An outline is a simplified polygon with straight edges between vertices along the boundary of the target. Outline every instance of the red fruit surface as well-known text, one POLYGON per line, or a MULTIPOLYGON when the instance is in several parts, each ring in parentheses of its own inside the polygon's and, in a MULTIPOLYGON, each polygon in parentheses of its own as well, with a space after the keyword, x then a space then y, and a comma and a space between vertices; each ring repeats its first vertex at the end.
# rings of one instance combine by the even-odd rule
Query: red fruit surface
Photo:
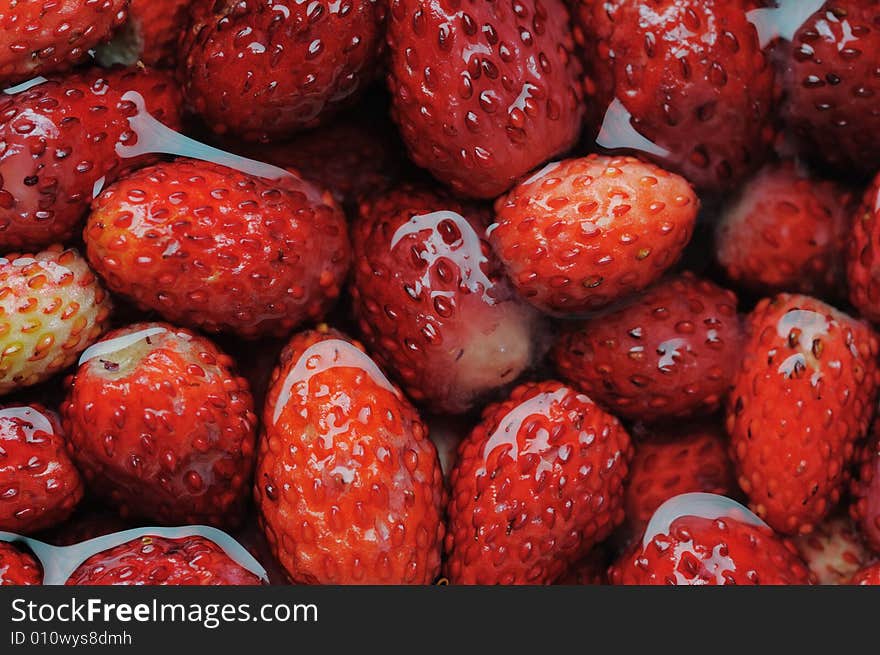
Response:
POLYGON ((159 323, 142 323, 113 331, 82 356, 79 368, 69 382, 68 396, 62 410, 70 454, 81 471, 92 494, 118 509, 123 518, 140 517, 166 524, 204 523, 223 526, 239 524, 250 484, 254 455, 256 418, 246 380, 235 375, 232 360, 207 339, 186 330, 159 323))
POLYGON ((0 586, 33 586, 42 584, 42 571, 37 561, 31 556, 15 547, 11 542, 0 541, 0 586))
POLYGON ((878 341, 873 329, 824 303, 806 296, 783 294, 761 301, 748 318, 744 355, 728 400, 727 423, 739 484, 748 497, 753 510, 775 530, 785 534, 809 533, 839 502, 857 442, 865 435, 874 411, 878 376, 878 341))
POLYGON ((83 496, 83 484, 80 476, 66 452, 63 432, 57 415, 39 405, 26 406, 8 406, 0 409, 0 530, 22 534, 28 534, 60 524, 70 515, 83 496))
POLYGON ((817 527, 815 531, 807 535, 798 537, 793 541, 803 559, 820 584, 829 585, 847 584, 852 576, 870 561, 871 557, 859 533, 851 520, 844 516, 836 516, 829 519, 817 527))
POLYGON ((217 544, 201 536, 170 538, 155 536, 144 536, 91 556, 76 569, 65 584, 70 585, 168 585, 180 586, 233 585, 258 585, 262 582, 257 576, 230 558, 217 544))
POLYGON ((575 390, 555 381, 519 385, 506 401, 485 408, 482 421, 459 446, 458 457, 450 477, 451 494, 446 542, 446 574, 453 584, 551 584, 606 537, 623 521, 624 482, 632 452, 629 436, 617 420, 575 390))
POLYGON ((134 300, 142 309, 153 309, 172 322, 213 332, 227 331, 249 338, 265 335, 283 336, 303 321, 321 319, 338 296, 347 273, 350 258, 346 219, 331 197, 305 181, 270 181, 206 162, 182 159, 142 169, 111 186, 96 200, 84 233, 89 259, 111 290, 134 300))
POLYGON ((852 231, 849 237, 849 249, 847 255, 847 272, 850 300, 864 318, 876 323, 880 323, 880 173, 866 191, 861 205, 856 212, 852 221, 852 231))
POLYGON ((592 155, 548 165, 495 202, 496 224, 490 228, 490 241, 514 285, 525 299, 542 310, 559 313, 576 313, 594 310, 649 286, 676 262, 691 237, 699 206, 698 197, 683 178, 633 158, 592 155))
POLYGON ((377 75, 383 46, 383 31, 386 7, 385 0, 361 0, 298 2, 282 0, 196 0, 191 9, 193 21, 181 45, 180 74, 188 103, 216 134, 232 133, 250 141, 264 141, 287 136, 300 129, 313 127, 338 109, 352 103, 377 75))
POLYGON ((857 523, 867 545, 875 552, 880 553, 880 419, 875 418, 868 441, 859 449, 856 460, 855 476, 851 486, 852 501, 850 507, 850 514, 857 523))
POLYGON ((396 375, 411 398, 437 412, 462 413, 493 391, 514 381, 530 364, 543 354, 541 322, 536 312, 520 300, 503 275, 498 261, 485 239, 486 212, 480 207, 466 205, 444 195, 417 189, 403 188, 361 205, 359 218, 353 226, 354 260, 352 299, 364 340, 382 366, 396 375))
POLYGON ((869 586, 880 585, 880 562, 878 562, 867 566, 858 571, 852 578, 850 582, 851 585, 869 586))
POLYGON ((165 74, 138 68, 109 71, 92 70, 50 80, 14 95, 0 95, 0 249, 34 248, 69 239, 77 232, 97 189, 113 181, 128 168, 143 162, 143 158, 127 159, 117 154, 116 145, 131 146, 139 139, 128 120, 140 113, 135 103, 121 98, 127 91, 137 91, 144 99, 147 110, 157 119, 174 128, 178 126, 181 101, 176 87, 165 74))
POLYGON ((437 453, 416 411, 356 343, 349 341, 340 333, 323 327, 293 336, 274 373, 263 417, 264 432, 260 440, 254 492, 263 530, 276 557, 296 584, 429 584, 438 576, 444 527, 442 520, 444 495, 442 475, 437 453))
POLYGON ((648 2, 586 0, 576 4, 575 18, 580 30, 576 32, 584 46, 585 61, 595 80, 598 105, 608 107, 597 143, 607 148, 638 152, 683 175, 699 188, 713 191, 732 188, 760 164, 772 140, 771 111, 774 98, 774 75, 765 52, 760 47, 757 29, 750 23, 746 12, 756 5, 752 0, 652 0, 648 2))
POLYGON ((519 0, 491 2, 476 0, 391 0, 388 35, 390 54, 388 84, 393 100, 392 113, 414 162, 463 195, 490 199, 509 189, 518 177, 571 148, 579 136, 583 114, 583 80, 581 66, 574 54, 568 12, 561 0, 519 0))
POLYGON ((682 275, 664 280, 621 307, 602 313, 587 321, 570 325, 557 342, 553 352, 554 361, 561 376, 618 416, 647 421, 710 413, 719 407, 730 387, 740 354, 742 331, 735 294, 687 272, 682 275))
POLYGON ((125 54, 121 59, 126 63, 133 64, 139 60, 150 66, 163 67, 173 67, 176 63, 179 51, 177 46, 181 36, 188 26, 191 0, 131 0, 127 22, 116 34, 108 47, 125 54))

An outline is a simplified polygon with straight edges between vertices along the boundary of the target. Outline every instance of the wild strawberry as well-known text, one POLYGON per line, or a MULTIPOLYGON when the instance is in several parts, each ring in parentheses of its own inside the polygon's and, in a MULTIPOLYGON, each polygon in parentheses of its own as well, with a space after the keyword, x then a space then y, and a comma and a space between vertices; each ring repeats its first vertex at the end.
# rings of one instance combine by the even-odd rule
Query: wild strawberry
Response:
POLYGON ((849 285, 849 299, 864 318, 873 322, 880 323, 880 175, 879 173, 865 193, 863 201, 856 213, 852 222, 852 231, 849 237, 849 249, 847 255, 847 274, 849 285))
POLYGON ((591 155, 549 165, 495 201, 496 223, 490 229, 490 241, 515 286, 526 300, 545 311, 571 313, 593 310, 647 287, 675 263, 691 237, 699 206, 697 196, 683 178, 633 158, 591 155))
POLYGON ((68 397, 62 408, 69 451, 94 495, 117 508, 123 517, 141 517, 164 523, 202 523, 233 526, 240 522, 249 487, 253 463, 256 419, 246 381, 233 373, 231 359, 206 338, 166 324, 146 323, 115 330, 82 354, 77 372, 69 381, 68 397))
POLYGON ((451 494, 446 542, 446 573, 453 584, 551 584, 613 531, 623 520, 624 481, 632 453, 629 436, 619 422, 578 392, 556 381, 520 384, 506 401, 486 407, 482 421, 459 447, 457 460, 450 476, 451 494))
POLYGON ((33 586, 42 584, 42 571, 37 561, 30 555, 17 548, 12 542, 0 541, 0 586, 33 586))
POLYGON ((443 537, 443 481, 437 454, 416 411, 357 344, 334 331, 323 328, 294 335, 273 375, 263 418, 264 432, 260 442, 254 492, 262 526, 274 553, 295 583, 322 584, 430 584, 440 569, 440 547, 443 537))
POLYGON ((163 67, 173 67, 176 63, 178 55, 177 43, 182 33, 188 25, 191 0, 131 0, 127 21, 115 33, 112 40, 98 49, 97 58, 102 64, 117 63, 130 66, 140 61, 150 66, 163 67))
POLYGON ((880 585, 880 562, 876 562, 861 569, 855 574, 853 576, 849 583, 853 585, 868 586, 880 585))
POLYGON ((579 136, 582 118, 583 80, 581 66, 574 55, 568 14, 562 0, 515 0, 511 2, 482 2, 478 0, 391 0, 388 33, 390 55, 388 83, 393 99, 392 113, 414 162, 463 195, 490 199, 509 189, 518 178, 549 159, 570 150, 579 136))
POLYGON ((431 192, 403 188, 361 206, 360 216, 353 228, 354 258, 353 303, 365 341, 382 366, 396 375, 412 399, 440 412, 463 413, 490 392, 512 382, 542 354, 539 314, 520 300, 501 273, 500 264, 483 238, 487 221, 483 210, 431 192))
POLYGON ((717 226, 715 243, 717 258, 728 277, 737 284, 759 293, 786 291, 827 295, 838 293, 845 274, 841 264, 849 231, 851 194, 833 182, 813 178, 798 171, 791 161, 764 168, 742 188, 739 198, 725 210, 717 226))
POLYGON ((751 0, 653 0, 649 2, 587 0, 575 4, 579 40, 583 41, 586 64, 595 78, 597 99, 592 100, 608 108, 596 143, 608 149, 637 152, 686 177, 699 188, 711 190, 728 189, 749 174, 765 155, 774 135, 770 122, 774 91, 774 75, 755 28, 748 20, 747 11, 755 5, 751 0))
POLYGON ((562 377, 617 415, 634 420, 654 421, 659 419, 711 413, 719 407, 730 387, 740 353, 742 331, 737 309, 737 298, 733 293, 686 272, 682 275, 664 280, 623 306, 601 313, 582 323, 573 324, 560 338, 554 349, 554 360, 562 377))
POLYGON ((339 295, 349 265, 349 245, 345 217, 329 195, 304 182, 270 181, 206 162, 182 159, 142 169, 112 185, 95 202, 84 233, 89 259, 111 290, 133 299, 142 309, 153 309, 172 322, 212 331, 229 331, 249 338, 265 334, 283 336, 303 321, 320 319, 339 295))
POLYGON ((297 130, 314 126, 338 109, 353 102, 377 75, 381 57, 386 0, 352 0, 342 3, 319 0, 307 3, 284 0, 196 0, 191 9, 193 20, 181 44, 180 70, 187 102, 216 134, 232 133, 251 141, 263 141, 286 136, 297 130))
POLYGON ((869 553, 851 520, 843 516, 831 517, 810 534, 797 537, 794 542, 801 556, 820 584, 829 585, 847 584, 851 577, 855 574, 871 559, 869 553))
POLYGON ((95 341, 107 326, 112 306, 110 299, 85 261, 75 250, 54 246, 36 254, 8 254, 0 260, 0 395, 46 380, 74 363, 79 353, 95 341))
POLYGON ((866 434, 873 412, 878 379, 878 338, 871 328, 826 304, 806 296, 784 294, 761 301, 749 316, 744 356, 728 400, 727 425, 741 489, 746 493, 754 511, 779 533, 793 534, 810 532, 838 504, 857 441, 866 434))

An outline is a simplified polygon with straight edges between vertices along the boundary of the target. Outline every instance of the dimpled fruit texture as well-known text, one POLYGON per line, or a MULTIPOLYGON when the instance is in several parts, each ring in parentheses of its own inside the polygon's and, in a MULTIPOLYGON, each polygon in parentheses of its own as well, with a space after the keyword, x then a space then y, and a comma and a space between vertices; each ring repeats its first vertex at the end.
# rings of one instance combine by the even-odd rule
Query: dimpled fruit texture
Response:
POLYGON ((457 460, 450 477, 451 495, 448 511, 448 530, 445 546, 447 556, 446 573, 453 584, 550 584, 606 537, 623 521, 624 482, 632 454, 629 436, 619 422, 580 393, 555 381, 518 385, 508 400, 488 407, 483 413, 483 420, 459 446, 457 460))
POLYGON ((8 406, 0 408, 0 530, 22 534, 27 534, 53 527, 68 518, 83 496, 83 483, 65 449, 64 436, 58 416, 38 405, 28 406, 8 406))
POLYGON ((728 400, 727 425, 740 484, 754 511, 779 533, 792 534, 809 532, 839 502, 853 460, 855 444, 864 437, 873 414, 878 378, 878 340, 872 328, 815 299, 804 296, 783 294, 760 302, 749 316, 744 355, 728 400))
POLYGON ((386 7, 385 0, 357 0, 298 2, 286 0, 197 0, 192 9, 193 21, 181 45, 180 68, 188 103, 217 134, 233 133, 251 141, 283 137, 299 129, 313 127, 336 110, 354 101, 377 74, 383 47, 383 30, 386 7))
POLYGON ((177 41, 188 23, 191 0, 132 0, 129 10, 129 16, 126 29, 128 37, 132 38, 140 60, 151 66, 165 66, 174 65, 178 55, 177 41))
POLYGON ((75 250, 54 246, 37 254, 8 254, 0 260, 0 395, 44 381, 75 362, 78 354, 97 339, 107 326, 112 306, 110 299, 85 261, 75 250))
POLYGON ((254 489, 262 527, 273 551, 294 582, 314 584, 430 584, 440 570, 440 548, 444 532, 442 517, 444 496, 442 475, 437 453, 416 411, 360 348, 337 332, 322 328, 293 336, 274 372, 265 410, 254 489))
POLYGON ((850 300, 864 318, 876 323, 880 323, 880 173, 865 192, 863 202, 856 212, 853 219, 847 255, 847 272, 850 300))
POLYGON ((0 540, 0 586, 6 585, 17 586, 33 586, 42 584, 42 572, 40 566, 32 556, 19 550, 13 544, 0 540))
POLYGON ((431 192, 403 188, 361 205, 361 214, 352 231, 355 244, 353 298, 363 337, 380 362, 401 380, 410 397, 436 411, 458 413, 465 411, 490 392, 514 381, 543 352, 539 331, 541 323, 536 311, 521 301, 501 273, 499 262, 484 239, 486 211, 431 192))
POLYGON ((857 523, 868 546, 875 552, 880 553, 880 419, 875 418, 868 440, 859 450, 856 462, 855 474, 850 490, 852 501, 849 508, 850 514, 857 523))
POLYGON ((169 321, 214 332, 225 331, 252 338, 262 335, 284 336, 300 323, 321 318, 338 296, 349 266, 349 243, 344 215, 330 196, 308 183, 295 180, 270 181, 209 163, 183 159, 142 169, 107 189, 95 202, 84 233, 88 257, 111 290, 131 298, 143 308, 156 310, 169 321))
POLYGON ((87 57, 89 50, 110 36, 113 30, 125 21, 128 0, 6 0, 0 4, 0 86, 39 75, 65 70, 87 57))
POLYGON ((495 201, 496 225, 490 228, 490 241, 516 287, 524 298, 542 310, 559 313, 574 313, 594 310, 650 285, 675 263, 691 237, 700 201, 685 179, 632 157, 590 156, 549 165, 495 201))
POLYGON ((509 188, 518 177, 574 145, 581 129, 583 87, 581 66, 574 55, 568 14, 561 0, 498 0, 391 0, 388 39, 390 54, 388 81, 393 100, 392 112, 414 162, 461 194, 491 199, 509 188))
POLYGON ((204 537, 194 535, 180 538, 168 538, 156 536, 144 536, 91 556, 76 569, 65 584, 70 585, 154 585, 197 586, 220 585, 258 585, 262 583, 257 576, 230 558, 218 545, 204 537))
POLYGON ((815 576, 819 584, 832 585, 847 584, 851 577, 872 558, 853 522, 847 516, 838 516, 830 518, 820 525, 812 533, 795 538, 794 543, 806 564, 815 576))
POLYGON ((123 517, 139 517, 167 524, 203 523, 233 527, 240 523, 249 488, 254 456, 256 418, 247 382, 232 372, 233 361, 206 338, 162 323, 142 323, 113 331, 86 353, 75 375, 70 379, 67 398, 62 407, 69 451, 93 494, 117 508, 123 517))
POLYGON ((880 561, 860 569, 852 578, 849 583, 853 585, 868 586, 880 585, 880 561))
POLYGON ((742 333, 736 295, 686 271, 683 275, 664 280, 619 308, 602 313, 587 321, 571 325, 557 343, 554 352, 554 360, 561 376, 619 417, 646 421, 710 413, 718 409, 731 385, 741 351, 742 333))
POLYGON ((0 95, 0 248, 31 248, 69 239, 77 232, 95 193, 103 184, 111 182, 128 167, 144 163, 144 158, 126 159, 117 154, 116 145, 133 146, 138 138, 128 121, 138 114, 137 105, 121 98, 127 91, 137 91, 145 100, 145 105, 155 118, 175 128, 179 123, 180 95, 168 75, 143 69, 106 71, 91 70, 48 81, 14 95, 0 95))

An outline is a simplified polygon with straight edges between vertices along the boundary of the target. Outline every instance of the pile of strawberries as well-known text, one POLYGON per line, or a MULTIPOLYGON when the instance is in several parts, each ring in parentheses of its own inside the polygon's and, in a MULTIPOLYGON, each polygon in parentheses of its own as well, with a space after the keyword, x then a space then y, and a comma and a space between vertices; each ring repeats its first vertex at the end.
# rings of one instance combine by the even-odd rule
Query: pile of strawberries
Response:
MULTIPOLYGON (((880 318, 880 1, 854 0, 4 0, 0 7, 0 147, 0 530, 62 544, 142 525, 212 525, 228 531, 249 547, 277 582, 308 584, 763 584, 880 583, 880 420, 880 338, 872 325, 880 318)), ((69 584, 253 584, 259 581, 208 539, 147 537, 85 560, 69 584)), ((40 563, 17 544, 0 541, 0 584, 40 584, 40 563)))

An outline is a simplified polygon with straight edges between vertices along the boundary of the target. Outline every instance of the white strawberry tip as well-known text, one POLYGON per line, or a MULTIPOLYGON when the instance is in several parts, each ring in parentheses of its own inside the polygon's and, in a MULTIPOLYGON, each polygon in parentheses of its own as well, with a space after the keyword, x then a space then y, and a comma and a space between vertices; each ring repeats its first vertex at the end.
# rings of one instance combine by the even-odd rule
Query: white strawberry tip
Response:
POLYGON ((662 158, 670 156, 670 151, 655 143, 638 132, 632 124, 632 115, 618 98, 614 98, 607 108, 599 133, 595 140, 598 145, 609 150, 628 149, 642 152, 662 158))
POLYGON ((118 353, 142 341, 145 341, 151 337, 166 333, 167 329, 160 326, 155 326, 106 340, 99 341, 87 348, 81 355, 78 364, 80 366, 95 358, 105 358, 116 353, 118 353))
POLYGON ((776 7, 757 8, 746 13, 747 19, 754 25, 757 30, 761 47, 765 47, 778 38, 791 42, 795 35, 807 20, 825 4, 825 0, 778 0, 776 7))

